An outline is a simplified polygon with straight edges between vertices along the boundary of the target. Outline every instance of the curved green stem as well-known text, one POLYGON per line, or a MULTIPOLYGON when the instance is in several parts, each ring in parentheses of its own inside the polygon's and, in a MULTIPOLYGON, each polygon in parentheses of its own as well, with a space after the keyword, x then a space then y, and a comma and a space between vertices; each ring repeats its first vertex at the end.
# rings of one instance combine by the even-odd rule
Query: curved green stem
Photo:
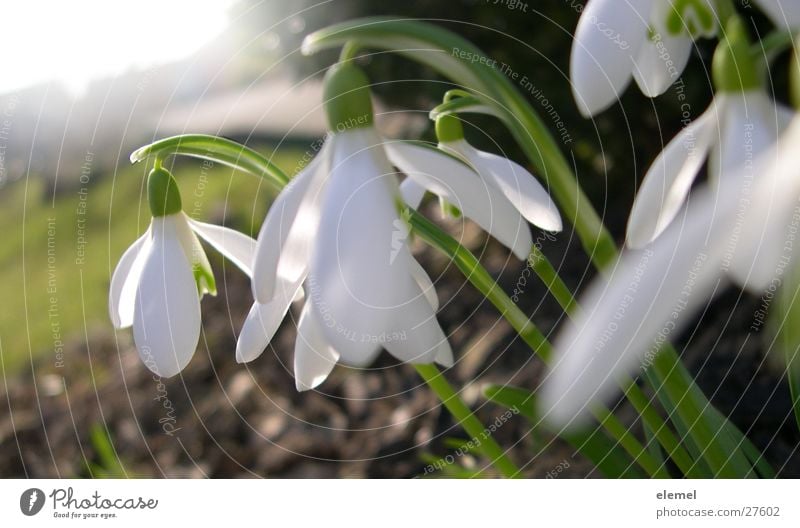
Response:
POLYGON ((423 365, 414 365, 417 371, 426 383, 437 395, 443 404, 464 429, 479 445, 479 449, 506 478, 521 478, 521 471, 508 457, 505 452, 492 437, 489 432, 464 402, 460 399, 458 394, 434 364, 425 364, 423 365))
POLYGON ((716 0, 715 10, 717 15, 720 26, 724 27, 724 26, 729 18, 736 15, 736 10, 732 0, 716 0))
POLYGON ((443 102, 447 103, 456 98, 469 98, 475 95, 465 90, 459 89, 452 89, 445 92, 443 98, 443 102))
POLYGON ((289 179, 280 169, 266 158, 255 151, 231 140, 214 136, 198 134, 189 134, 170 137, 147 145, 133 152, 129 158, 132 163, 140 162, 149 157, 155 157, 157 165, 166 157, 170 155, 181 155, 215 162, 259 176, 279 189, 288 183, 289 179))
POLYGON ((339 63, 344 63, 352 60, 356 58, 361 48, 357 43, 353 41, 348 41, 342 48, 339 59, 339 63))

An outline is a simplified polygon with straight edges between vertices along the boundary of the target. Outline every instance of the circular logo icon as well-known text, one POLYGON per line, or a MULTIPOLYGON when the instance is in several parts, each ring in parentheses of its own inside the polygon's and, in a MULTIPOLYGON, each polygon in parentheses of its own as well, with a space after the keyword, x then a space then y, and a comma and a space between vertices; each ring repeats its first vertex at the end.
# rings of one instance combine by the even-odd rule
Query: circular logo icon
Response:
POLYGON ((40 512, 45 502, 45 494, 41 489, 35 488, 30 488, 22 493, 20 500, 20 508, 23 514, 27 516, 33 516, 40 512))

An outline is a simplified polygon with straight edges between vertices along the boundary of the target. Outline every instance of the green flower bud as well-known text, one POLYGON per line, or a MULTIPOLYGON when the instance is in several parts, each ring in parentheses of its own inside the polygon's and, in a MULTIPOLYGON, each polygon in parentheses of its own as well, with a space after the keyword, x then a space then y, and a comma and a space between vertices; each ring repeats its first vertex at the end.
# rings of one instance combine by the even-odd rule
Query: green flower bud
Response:
POLYGON ((756 65, 750 53, 750 44, 747 30, 739 17, 732 17, 726 25, 726 33, 725 38, 718 45, 714 54, 712 65, 712 74, 716 90, 722 92, 740 92, 753 90, 761 87, 756 65))
POLYGON ((348 129, 369 127, 373 125, 373 111, 368 79, 362 70, 351 62, 336 64, 329 69, 324 80, 323 96, 330 129, 334 132, 343 132, 348 129))
POLYGON ((451 114, 437 116, 435 123, 435 130, 438 141, 442 143, 460 140, 464 138, 464 134, 462 125, 459 119, 455 116, 451 114))
POLYGON ((150 173, 148 179, 148 200, 151 212, 154 217, 164 216, 177 213, 182 210, 182 206, 181 199, 177 183, 169 171, 161 167, 156 167, 150 173))

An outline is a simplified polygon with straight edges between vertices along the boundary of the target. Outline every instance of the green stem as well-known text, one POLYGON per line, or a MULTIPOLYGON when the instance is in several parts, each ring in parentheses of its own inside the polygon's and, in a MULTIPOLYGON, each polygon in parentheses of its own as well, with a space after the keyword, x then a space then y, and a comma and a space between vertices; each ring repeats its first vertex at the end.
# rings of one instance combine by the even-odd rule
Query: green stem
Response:
POLYGON ((425 364, 423 365, 414 365, 417 371, 426 383, 435 393, 448 410, 463 428, 480 446, 480 450, 505 477, 518 479, 521 475, 521 471, 508 457, 504 451, 491 436, 489 432, 461 399, 458 394, 434 364, 425 364))
POLYGON ((198 134, 188 134, 168 138, 152 143, 134 151, 130 157, 132 163, 140 162, 149 157, 155 157, 158 163, 164 158, 170 155, 181 155, 215 162, 253 174, 260 177, 280 189, 288 183, 289 179, 280 169, 266 158, 255 151, 231 140, 214 136, 198 134))
MULTIPOLYGON (((546 363, 550 363, 553 354, 551 345, 545 337, 530 320, 502 290, 483 267, 472 253, 416 211, 412 211, 409 220, 414 232, 429 244, 441 251, 450 258, 473 285, 494 305, 528 345, 546 363)), ((657 461, 617 418, 607 408, 597 405, 592 408, 592 414, 611 435, 651 477, 669 478, 670 476, 665 467, 657 461)))
POLYGON ((716 7, 715 11, 718 18, 717 21, 721 27, 725 28, 724 27, 729 18, 736 15, 736 10, 732 0, 716 0, 716 7))
POLYGON ((350 41, 345 44, 342 48, 339 59, 339 63, 344 63, 353 60, 358 54, 360 50, 360 46, 354 41, 350 41))

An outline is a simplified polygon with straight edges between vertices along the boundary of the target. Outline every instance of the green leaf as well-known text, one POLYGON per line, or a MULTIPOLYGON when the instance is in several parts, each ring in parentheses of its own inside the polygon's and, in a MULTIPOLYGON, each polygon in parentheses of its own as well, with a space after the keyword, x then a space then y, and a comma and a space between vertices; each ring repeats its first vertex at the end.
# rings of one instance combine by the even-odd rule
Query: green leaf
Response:
MULTIPOLYGON (((608 438, 600 427, 593 431, 561 434, 562 438, 593 463, 598 470, 605 476, 611 478, 644 478, 645 476, 632 459, 624 450, 620 448, 618 443, 608 438)), ((484 388, 484 395, 491 401, 512 410, 516 410, 530 422, 534 429, 542 422, 536 413, 535 395, 524 389, 516 387, 494 385, 484 388)))

